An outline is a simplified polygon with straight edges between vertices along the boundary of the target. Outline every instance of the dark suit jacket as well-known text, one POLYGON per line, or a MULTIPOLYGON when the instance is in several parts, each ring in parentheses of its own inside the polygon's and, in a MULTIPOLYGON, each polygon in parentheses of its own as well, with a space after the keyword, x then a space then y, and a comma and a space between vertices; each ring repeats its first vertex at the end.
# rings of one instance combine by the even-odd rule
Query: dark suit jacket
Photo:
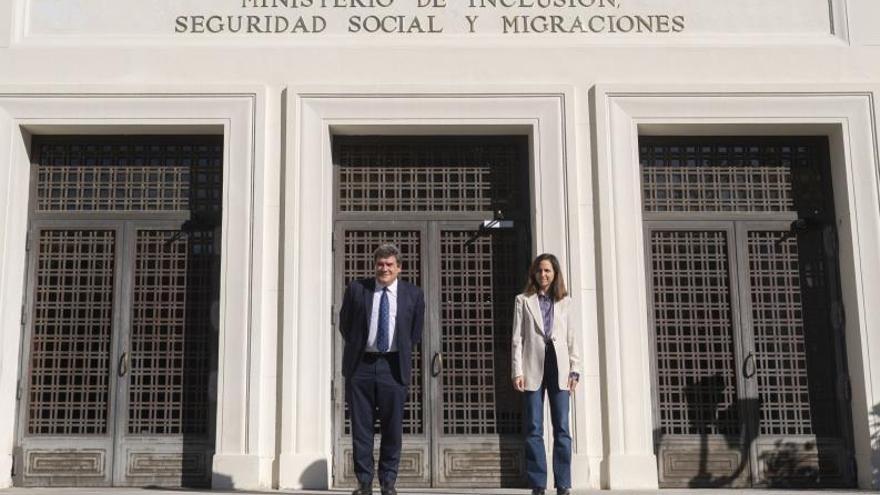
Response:
MULTIPOLYGON (((352 281, 346 290, 340 312, 339 329, 345 343, 343 353, 342 368, 343 376, 347 378, 351 377, 363 356, 367 342, 374 290, 377 281, 373 278, 352 281)), ((424 320, 425 305, 423 292, 419 287, 398 278, 397 308, 395 333, 400 362, 401 379, 405 386, 409 384, 411 372, 411 358, 413 346, 421 342, 424 320)))

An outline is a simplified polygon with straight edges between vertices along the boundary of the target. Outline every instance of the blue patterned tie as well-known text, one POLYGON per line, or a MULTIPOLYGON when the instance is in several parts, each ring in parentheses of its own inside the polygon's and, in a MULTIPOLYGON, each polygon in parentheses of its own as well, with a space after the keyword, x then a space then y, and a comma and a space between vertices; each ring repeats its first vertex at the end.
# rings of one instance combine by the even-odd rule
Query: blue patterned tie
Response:
POLYGON ((384 287, 382 293, 380 300, 377 335, 376 345, 379 352, 388 352, 390 346, 389 343, 389 312, 390 312, 387 287, 384 287))

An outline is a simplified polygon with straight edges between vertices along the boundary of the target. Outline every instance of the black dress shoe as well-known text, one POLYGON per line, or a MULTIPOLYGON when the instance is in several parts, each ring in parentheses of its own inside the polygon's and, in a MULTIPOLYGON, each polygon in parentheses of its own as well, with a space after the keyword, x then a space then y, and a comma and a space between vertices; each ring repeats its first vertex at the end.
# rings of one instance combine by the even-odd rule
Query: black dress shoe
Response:
POLYGON ((569 488, 558 488, 557 491, 557 495, 571 495, 571 489, 569 488))
POLYGON ((545 489, 543 488, 533 488, 531 492, 532 495, 545 495, 545 489))
POLYGON ((391 486, 392 487, 382 487, 381 490, 381 495, 397 495, 397 491, 396 491, 395 487, 391 486))
POLYGON ((372 484, 359 484, 358 488, 353 491, 351 495, 372 495, 372 484))

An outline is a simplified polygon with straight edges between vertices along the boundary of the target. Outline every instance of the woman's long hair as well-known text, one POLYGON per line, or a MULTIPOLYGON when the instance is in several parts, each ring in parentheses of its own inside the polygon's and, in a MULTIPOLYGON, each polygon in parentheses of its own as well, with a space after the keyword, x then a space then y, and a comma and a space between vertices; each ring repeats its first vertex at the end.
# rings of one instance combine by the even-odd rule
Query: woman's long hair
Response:
POLYGON ((545 253, 536 257, 529 267, 527 282, 523 291, 528 296, 539 293, 540 285, 537 280, 536 273, 540 263, 543 261, 549 261, 554 272, 554 278, 548 290, 548 295, 555 301, 563 300, 568 294, 558 260, 553 254, 545 253))

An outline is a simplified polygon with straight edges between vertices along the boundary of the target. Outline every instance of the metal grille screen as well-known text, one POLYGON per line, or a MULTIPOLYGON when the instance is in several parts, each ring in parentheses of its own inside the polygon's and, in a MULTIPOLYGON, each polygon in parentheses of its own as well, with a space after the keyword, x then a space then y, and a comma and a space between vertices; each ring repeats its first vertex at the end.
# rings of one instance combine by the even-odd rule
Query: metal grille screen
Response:
POLYGON ((519 141, 483 139, 479 141, 465 138, 444 138, 440 139, 371 137, 367 139, 338 137, 336 141, 336 156, 338 179, 338 208, 340 212, 453 212, 508 211, 521 205, 519 179, 523 169, 524 153, 519 141))
POLYGON ((115 232, 95 230, 42 230, 40 236, 36 275, 33 332, 30 353, 30 395, 28 414, 28 433, 34 435, 97 435, 107 433, 115 258, 115 232))
MULTIPOLYGON (((383 243, 392 243, 401 250, 402 266, 401 278, 421 287, 421 235, 419 231, 359 231, 351 230, 345 232, 344 247, 343 274, 345 287, 354 279, 373 277, 375 273, 373 254, 374 250, 383 243)), ((403 433, 409 435, 419 435, 424 433, 423 394, 421 345, 414 348, 412 354, 412 369, 411 380, 404 412, 403 433)), ((350 413, 346 401, 344 429, 345 435, 351 435, 350 413)), ((380 432, 376 424, 376 433, 380 432)))
POLYGON ((141 435, 206 434, 209 426, 209 407, 208 384, 211 365, 213 330, 211 324, 212 281, 214 261, 213 233, 199 232, 176 237, 177 231, 140 230, 137 235, 132 313, 131 362, 128 433, 141 435))
POLYGON ((517 242, 508 232, 496 233, 491 237, 482 237, 468 244, 474 233, 470 231, 442 231, 441 236, 441 346, 444 358, 443 382, 443 432, 447 435, 483 435, 517 433, 521 432, 520 398, 507 383, 510 367, 510 327, 518 275, 516 254, 517 242))
POLYGON ((222 190, 222 138, 187 138, 185 142, 172 137, 150 137, 149 142, 91 137, 73 139, 59 138, 34 139, 34 160, 37 174, 36 197, 37 212, 110 210, 119 211, 220 211, 222 190))
POLYGON ((748 247, 753 325, 758 386, 760 398, 760 433, 767 435, 804 435, 813 434, 807 370, 797 244, 795 239, 778 242, 786 232, 753 231, 748 233, 748 247))
POLYGON ((653 288, 660 426, 663 433, 675 435, 698 434, 735 434, 739 432, 734 356, 734 340, 731 309, 727 233, 720 231, 653 231, 651 235, 651 273, 653 288))
POLYGON ((694 143, 656 143, 649 141, 640 145, 640 157, 643 185, 644 211, 655 212, 710 212, 721 211, 750 212, 782 212, 795 210, 793 191, 792 167, 806 167, 812 158, 813 149, 805 146, 777 144, 742 144, 718 142, 694 143))

